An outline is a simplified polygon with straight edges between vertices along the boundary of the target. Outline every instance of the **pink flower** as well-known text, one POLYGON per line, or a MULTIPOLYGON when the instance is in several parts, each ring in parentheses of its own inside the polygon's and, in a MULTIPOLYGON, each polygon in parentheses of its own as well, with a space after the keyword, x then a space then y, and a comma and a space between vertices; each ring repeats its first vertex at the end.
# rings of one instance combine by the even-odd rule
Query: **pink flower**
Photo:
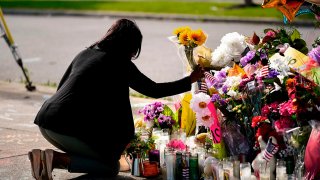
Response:
POLYGON ((166 147, 171 148, 178 150, 185 150, 186 146, 182 140, 176 139, 172 139, 174 140, 170 140, 169 143, 166 144, 166 147))
POLYGON ((277 102, 272 102, 270 105, 272 110, 274 111, 278 109, 278 107, 279 103, 277 102))
POLYGON ((294 121, 292 121, 290 117, 281 117, 279 120, 275 121, 275 125, 274 123, 276 131, 281 133, 287 130, 288 129, 293 128, 295 125, 294 121))
POLYGON ((276 37, 276 35, 274 31, 270 30, 266 33, 266 37, 267 36, 274 38, 276 37))
POLYGON ((262 116, 268 116, 270 112, 270 107, 267 105, 266 105, 262 107, 262 116))
POLYGON ((293 102, 294 101, 290 99, 289 101, 279 104, 279 109, 280 115, 285 116, 290 116, 294 114, 295 112, 296 114, 296 107, 293 102))

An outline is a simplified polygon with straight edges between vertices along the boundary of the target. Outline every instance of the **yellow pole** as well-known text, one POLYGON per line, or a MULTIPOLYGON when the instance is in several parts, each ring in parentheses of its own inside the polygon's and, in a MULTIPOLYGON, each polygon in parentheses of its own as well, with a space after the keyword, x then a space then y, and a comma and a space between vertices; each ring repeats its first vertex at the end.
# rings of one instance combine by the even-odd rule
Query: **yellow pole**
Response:
POLYGON ((1 7, 0 8, 0 17, 6 32, 7 37, 10 43, 10 45, 14 45, 14 41, 9 30, 5 20, 3 14, 1 7))

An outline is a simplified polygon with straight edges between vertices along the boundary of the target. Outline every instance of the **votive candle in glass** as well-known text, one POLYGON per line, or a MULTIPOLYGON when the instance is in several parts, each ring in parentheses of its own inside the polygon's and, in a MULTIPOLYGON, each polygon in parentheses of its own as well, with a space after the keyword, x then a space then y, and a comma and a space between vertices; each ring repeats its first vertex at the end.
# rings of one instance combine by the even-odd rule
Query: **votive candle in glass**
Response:
POLYGON ((245 163, 240 163, 240 179, 243 180, 249 180, 251 177, 251 166, 249 162, 243 162, 245 163))
POLYGON ((174 151, 170 149, 166 149, 165 152, 165 163, 167 176, 167 180, 175 180, 175 163, 176 159, 175 158, 175 151, 174 151))

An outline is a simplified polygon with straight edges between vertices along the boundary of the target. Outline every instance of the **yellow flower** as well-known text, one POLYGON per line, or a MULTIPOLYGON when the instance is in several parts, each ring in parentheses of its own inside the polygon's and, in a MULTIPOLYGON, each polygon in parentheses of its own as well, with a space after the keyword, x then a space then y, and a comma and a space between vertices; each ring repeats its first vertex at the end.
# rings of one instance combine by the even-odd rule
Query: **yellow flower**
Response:
POLYGON ((199 46, 203 44, 206 40, 207 37, 206 36, 202 30, 200 28, 199 30, 189 31, 188 35, 188 39, 191 41, 190 45, 191 44, 195 46, 199 46))
POLYGON ((185 27, 179 27, 174 30, 173 34, 177 36, 178 38, 182 32, 186 31, 190 31, 192 29, 188 26, 183 26, 185 27))
POLYGON ((188 32, 190 31, 184 31, 180 33, 179 37, 179 41, 181 44, 186 46, 189 45, 188 36, 188 32))

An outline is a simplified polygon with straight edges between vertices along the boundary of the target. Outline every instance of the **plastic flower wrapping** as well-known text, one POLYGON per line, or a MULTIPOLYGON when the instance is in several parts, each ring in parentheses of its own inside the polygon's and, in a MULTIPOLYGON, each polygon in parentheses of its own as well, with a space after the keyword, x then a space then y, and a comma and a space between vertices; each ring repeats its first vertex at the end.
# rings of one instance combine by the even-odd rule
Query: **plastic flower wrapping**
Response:
POLYGON ((184 26, 186 27, 180 27, 176 28, 173 32, 174 36, 170 36, 169 39, 173 42, 177 44, 179 49, 178 50, 180 57, 184 60, 183 62, 189 71, 193 69, 197 64, 199 63, 195 62, 194 56, 194 52, 195 48, 200 47, 204 44, 207 38, 207 35, 200 29, 195 30, 190 28, 189 26, 184 26))

